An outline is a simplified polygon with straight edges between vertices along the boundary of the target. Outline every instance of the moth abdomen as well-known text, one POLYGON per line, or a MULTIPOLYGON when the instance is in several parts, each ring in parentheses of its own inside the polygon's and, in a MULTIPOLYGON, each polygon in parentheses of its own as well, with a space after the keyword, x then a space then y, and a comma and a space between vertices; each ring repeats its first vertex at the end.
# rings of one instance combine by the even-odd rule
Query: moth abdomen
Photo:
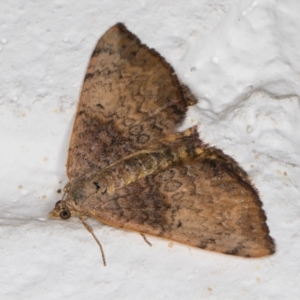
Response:
POLYGON ((71 188, 73 195, 76 189, 76 195, 81 194, 81 201, 90 196, 100 196, 105 194, 112 195, 118 190, 138 180, 157 173, 175 165, 173 164, 181 163, 186 160, 193 159, 200 155, 204 150, 199 146, 201 142, 196 135, 186 137, 179 134, 179 138, 154 146, 147 150, 138 151, 108 166, 104 169, 95 171, 71 188))

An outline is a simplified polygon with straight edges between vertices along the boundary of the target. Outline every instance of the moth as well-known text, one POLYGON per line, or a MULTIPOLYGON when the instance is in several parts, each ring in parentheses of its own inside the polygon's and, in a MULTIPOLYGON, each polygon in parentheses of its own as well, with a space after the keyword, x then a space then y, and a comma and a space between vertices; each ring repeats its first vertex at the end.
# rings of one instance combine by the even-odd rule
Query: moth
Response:
POLYGON ((184 119, 188 106, 194 105, 196 101, 190 90, 178 80, 172 67, 154 50, 141 43, 139 39, 122 24, 116 24, 107 31, 98 42, 91 57, 84 81, 70 143, 67 166, 68 183, 64 189, 65 193, 64 199, 58 202, 48 216, 65 220, 75 216, 79 217, 93 235, 92 229, 84 222, 84 217, 91 217, 111 226, 156 236, 212 251, 245 257, 260 257, 270 255, 276 250, 266 223, 266 219, 258 193, 245 172, 233 159, 221 151, 202 142, 195 127, 182 132, 175 131, 184 119))

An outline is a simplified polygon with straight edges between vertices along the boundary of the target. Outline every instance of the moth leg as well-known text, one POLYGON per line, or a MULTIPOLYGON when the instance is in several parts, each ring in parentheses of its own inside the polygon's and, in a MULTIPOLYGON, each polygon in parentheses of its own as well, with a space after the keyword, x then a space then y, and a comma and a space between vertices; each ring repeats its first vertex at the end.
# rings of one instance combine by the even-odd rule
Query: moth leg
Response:
POLYGON ((146 234, 140 233, 146 243, 150 246, 152 246, 152 245, 147 239, 145 235, 146 234))
POLYGON ((101 244, 95 235, 93 231, 92 227, 91 227, 85 222, 83 217, 81 215, 79 218, 80 220, 88 231, 90 232, 97 243, 99 245, 101 253, 104 266, 106 266, 106 261, 103 249, 101 244))

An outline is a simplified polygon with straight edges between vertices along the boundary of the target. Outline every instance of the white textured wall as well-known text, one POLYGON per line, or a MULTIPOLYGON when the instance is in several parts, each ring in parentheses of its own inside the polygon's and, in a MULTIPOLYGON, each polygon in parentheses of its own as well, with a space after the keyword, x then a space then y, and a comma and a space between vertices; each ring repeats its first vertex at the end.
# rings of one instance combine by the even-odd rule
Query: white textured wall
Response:
POLYGON ((300 4, 298 0, 276 1, 217 0, 213 1, 147 1, 97 0, 75 1, 68 0, 44 1, 2 0, 0 14, 0 176, 1 180, 0 211, 0 299, 118 299, 299 299, 300 243, 300 204, 299 200, 300 176, 300 109, 299 105, 300 55, 300 4), (181 80, 190 86, 199 100, 199 105, 189 111, 185 127, 199 123, 202 138, 236 159, 249 174, 260 192, 271 233, 277 244, 276 255, 261 259, 245 259, 208 252, 149 236, 153 246, 149 247, 138 234, 115 229, 90 220, 96 234, 103 244, 108 266, 103 268, 100 254, 96 243, 78 220, 62 221, 47 220, 47 214, 60 196, 56 191, 67 183, 65 168, 69 140, 82 81, 89 58, 96 42, 106 30, 117 22, 122 22, 145 43, 159 52, 171 63, 181 80))

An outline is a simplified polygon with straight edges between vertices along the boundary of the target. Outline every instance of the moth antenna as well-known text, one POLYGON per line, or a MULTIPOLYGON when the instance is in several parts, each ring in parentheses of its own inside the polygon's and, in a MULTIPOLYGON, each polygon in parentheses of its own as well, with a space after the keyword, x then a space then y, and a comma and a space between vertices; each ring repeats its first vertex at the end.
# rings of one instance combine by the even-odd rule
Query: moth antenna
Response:
POLYGON ((145 235, 146 234, 140 233, 146 243, 150 246, 152 246, 152 245, 147 239, 145 235))
POLYGON ((103 249, 101 244, 95 235, 93 231, 92 227, 91 227, 86 223, 82 217, 79 217, 80 220, 88 231, 90 232, 97 243, 99 245, 101 253, 104 266, 106 266, 106 261, 103 249))
POLYGON ((67 193, 65 190, 62 198, 61 201, 63 201, 67 193))
POLYGON ((70 182, 69 182, 64 186, 63 191, 66 193, 68 193, 70 185, 70 182))

